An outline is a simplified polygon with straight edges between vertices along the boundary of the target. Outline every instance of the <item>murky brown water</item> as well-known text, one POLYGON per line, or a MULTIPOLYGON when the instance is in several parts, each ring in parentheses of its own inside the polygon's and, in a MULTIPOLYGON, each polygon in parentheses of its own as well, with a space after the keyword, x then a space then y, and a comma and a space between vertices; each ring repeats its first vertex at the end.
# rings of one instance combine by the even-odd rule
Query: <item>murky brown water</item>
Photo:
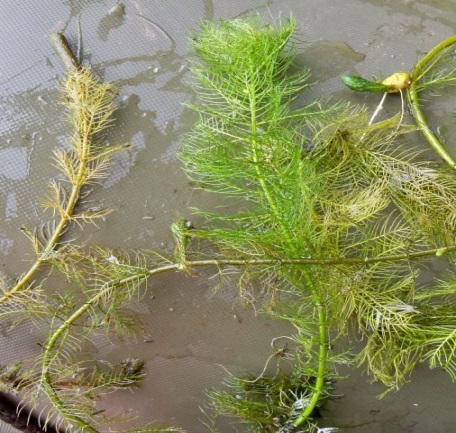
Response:
MULTIPOLYGON (((113 143, 131 142, 132 148, 118 156, 111 174, 93 194, 93 201, 115 210, 99 227, 89 227, 80 237, 81 241, 117 248, 149 249, 173 246, 168 226, 179 216, 189 216, 188 206, 215 206, 216 200, 191 189, 176 157, 180 135, 188 131, 193 119, 180 104, 191 96, 188 84, 186 36, 195 29, 202 18, 234 17, 255 9, 267 17, 286 16, 291 12, 302 25, 300 37, 305 42, 297 61, 311 68, 318 83, 301 98, 311 100, 320 95, 348 96, 336 77, 345 71, 365 76, 386 76, 397 70, 409 70, 416 58, 456 30, 456 12, 453 1, 375 0, 281 0, 185 0, 124 0, 124 11, 115 8, 116 1, 52 0, 22 2, 2 1, 0 37, 0 270, 7 275, 16 275, 25 269, 31 254, 28 241, 18 230, 24 226, 32 228, 43 220, 37 200, 46 193, 47 183, 56 173, 50 158, 53 149, 65 142, 67 129, 59 99, 58 86, 63 70, 48 41, 50 32, 63 31, 75 42, 77 38, 76 17, 80 12, 85 56, 104 79, 119 82, 122 87, 117 125, 110 138, 113 143)), ((146 420, 163 420, 199 433, 204 430, 200 421, 205 389, 219 384, 225 373, 217 364, 222 364, 230 370, 258 373, 269 355, 271 338, 287 332, 287 326, 242 309, 235 297, 235 288, 227 287, 213 296, 213 284, 202 276, 193 278, 176 276, 154 282, 141 302, 140 311, 148 335, 133 342, 111 344, 103 340, 92 348, 102 359, 113 360, 135 355, 146 361, 147 379, 135 393, 120 392, 102 401, 100 405, 136 410, 146 420)), ((422 368, 417 371, 411 384, 379 401, 376 396, 382 389, 367 385, 367 379, 349 370, 350 377, 340 383, 340 391, 345 397, 330 404, 325 414, 347 433, 454 433, 456 429, 456 388, 443 373, 422 368)), ((39 337, 25 329, 18 334, 3 332, 0 364, 35 351, 39 337)), ((353 101, 373 105, 377 102, 362 95, 352 95, 353 101)), ((394 113, 398 106, 393 102, 385 108, 394 113)), ((222 433, 236 431, 228 427, 222 433)), ((451 136, 450 122, 446 133, 451 136)))

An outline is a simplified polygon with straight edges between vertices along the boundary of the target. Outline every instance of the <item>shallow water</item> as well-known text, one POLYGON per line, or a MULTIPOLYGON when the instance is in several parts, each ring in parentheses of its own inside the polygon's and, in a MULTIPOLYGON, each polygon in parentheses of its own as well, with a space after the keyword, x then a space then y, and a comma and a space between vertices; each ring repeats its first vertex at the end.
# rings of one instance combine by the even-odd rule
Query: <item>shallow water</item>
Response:
MULTIPOLYGON (((219 201, 191 188, 176 157, 180 136, 190 128, 193 116, 181 106, 191 96, 186 65, 188 54, 186 36, 196 29, 202 18, 234 17, 256 10, 266 17, 293 14, 301 25, 299 38, 304 42, 297 62, 311 69, 317 84, 302 95, 301 102, 331 94, 374 106, 379 102, 362 94, 354 96, 341 87, 338 77, 341 73, 354 73, 365 76, 386 76, 397 70, 409 70, 417 58, 443 39, 454 33, 456 18, 453 1, 346 0, 342 2, 327 0, 249 0, 123 1, 124 10, 119 10, 115 1, 43 0, 38 3, 8 1, 3 3, 0 34, 0 269, 3 274, 13 276, 23 271, 32 255, 28 241, 18 228, 38 226, 43 218, 38 202, 46 192, 47 182, 57 174, 51 160, 52 150, 65 143, 67 130, 58 89, 63 70, 47 39, 51 32, 64 31, 74 44, 77 39, 77 15, 81 14, 84 55, 104 79, 118 82, 122 88, 116 126, 108 139, 114 143, 131 142, 131 149, 116 156, 113 169, 102 185, 95 188, 91 197, 94 203, 115 210, 105 221, 76 235, 81 242, 115 248, 148 249, 173 248, 168 225, 178 217, 189 215, 188 206, 214 207, 219 201)), ((254 314, 237 301, 235 288, 228 285, 213 295, 214 282, 203 274, 193 278, 175 276, 155 281, 142 300, 139 310, 146 332, 137 341, 111 343, 102 338, 88 350, 111 362, 132 355, 145 360, 147 377, 141 387, 133 393, 122 391, 102 400, 99 407, 130 409, 148 421, 155 420, 169 422, 196 432, 204 431, 200 421, 205 389, 218 385, 226 373, 219 364, 234 372, 259 373, 271 352, 270 339, 288 332, 287 325, 254 314)), ((358 433, 454 433, 456 388, 442 372, 420 368, 402 390, 378 400, 381 387, 367 384, 367 378, 358 372, 347 371, 350 376, 339 384, 339 390, 345 397, 329 404, 325 423, 339 425, 342 431, 358 433)), ((3 330, 1 364, 36 353, 40 335, 21 328, 19 334, 3 330)), ((454 136, 453 120, 442 116, 439 121, 448 136, 454 136)), ((393 114, 398 110, 397 100, 386 105, 386 113, 393 114)), ((448 107, 436 107, 436 116, 448 107)), ((227 426, 223 433, 237 430, 227 426)))

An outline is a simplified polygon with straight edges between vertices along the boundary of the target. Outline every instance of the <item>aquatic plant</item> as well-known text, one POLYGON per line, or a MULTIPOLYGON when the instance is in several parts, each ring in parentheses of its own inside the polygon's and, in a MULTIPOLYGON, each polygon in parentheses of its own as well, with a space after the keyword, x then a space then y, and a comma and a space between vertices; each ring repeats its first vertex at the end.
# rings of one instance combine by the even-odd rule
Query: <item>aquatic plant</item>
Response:
MULTIPOLYGON (((337 338, 354 332, 366 343, 354 362, 364 365, 374 378, 392 389, 400 388, 418 362, 429 360, 431 367, 442 366, 454 380, 456 373, 454 358, 456 341, 454 307, 447 301, 456 289, 450 284, 422 288, 419 283, 420 268, 424 260, 434 260, 436 255, 454 250, 454 237, 456 177, 441 164, 420 160, 420 150, 401 141, 402 136, 417 128, 403 124, 401 115, 374 123, 363 109, 344 103, 330 105, 320 100, 297 110, 291 106, 293 99, 308 83, 308 71, 297 71, 293 64, 294 47, 291 41, 295 23, 292 18, 278 27, 242 20, 206 23, 194 40, 194 49, 201 62, 191 65, 199 102, 190 106, 199 114, 199 119, 185 141, 181 155, 190 178, 206 190, 232 197, 240 204, 234 214, 201 212, 208 219, 208 229, 192 232, 192 236, 208 239, 219 247, 222 256, 245 261, 277 260, 281 264, 264 266, 260 272, 244 271, 242 281, 250 274, 275 298, 286 292, 279 314, 271 306, 271 312, 290 321, 297 329, 306 355, 296 361, 307 377, 315 378, 307 404, 293 421, 294 426, 304 429, 325 391, 325 378, 334 374, 333 363, 342 361, 329 348, 337 338)), ((423 67, 417 66, 412 74, 412 88, 416 88, 423 67)), ((441 81, 454 79, 454 68, 440 74, 441 81)), ((381 85, 392 86, 390 78, 381 85)), ((420 100, 414 95, 415 106, 420 100)), ((263 422, 260 431, 268 426, 263 422)))
MULTIPOLYGON (((250 282, 255 281, 269 297, 265 312, 290 322, 296 328, 289 347, 276 348, 260 374, 228 379, 231 390, 210 392, 213 417, 232 416, 244 421, 250 431, 312 432, 333 430, 317 428, 316 414, 327 399, 333 397, 338 364, 352 362, 361 365, 388 389, 397 389, 405 382, 418 362, 445 369, 453 380, 456 376, 456 313, 450 301, 456 292, 455 280, 452 275, 425 286, 419 278, 423 263, 445 259, 452 270, 456 242, 454 235, 456 200, 456 178, 452 169, 435 161, 422 161, 420 148, 404 141, 406 134, 427 129, 423 117, 415 116, 418 125, 405 125, 403 114, 374 123, 379 110, 370 117, 365 109, 341 102, 314 101, 300 109, 294 105, 296 98, 309 84, 309 73, 298 69, 293 60, 299 45, 292 40, 296 24, 293 18, 276 25, 263 25, 256 19, 221 20, 215 23, 205 22, 192 38, 193 51, 199 59, 191 64, 197 100, 187 105, 198 114, 198 120, 184 139, 180 155, 189 176, 201 189, 223 195, 233 206, 233 212, 196 211, 206 219, 205 226, 196 228, 182 220, 171 225, 175 243, 174 253, 131 254, 99 248, 88 251, 73 242, 64 242, 62 236, 70 223, 94 219, 105 211, 90 212, 80 201, 86 198, 85 187, 99 178, 108 166, 107 157, 117 148, 95 145, 94 136, 109 124, 114 91, 76 62, 59 35, 56 40, 69 70, 65 91, 76 133, 69 152, 56 152, 56 162, 70 183, 70 194, 54 181, 52 199, 44 203, 59 219, 27 233, 35 248, 37 259, 31 270, 3 292, 0 317, 5 320, 32 319, 49 328, 39 360, 28 369, 16 364, 0 371, 3 389, 22 393, 25 403, 42 404, 46 424, 54 423, 62 429, 98 433, 108 420, 97 413, 94 397, 99 393, 134 384, 142 377, 142 361, 127 359, 114 366, 97 365, 91 368, 77 357, 80 344, 96 330, 126 334, 139 329, 124 307, 140 295, 144 281, 169 271, 196 272, 199 267, 212 267, 219 275, 238 269, 239 296, 251 301, 250 282), (45 264, 62 273, 78 291, 49 291, 34 273, 45 264), (343 347, 348 335, 362 339, 364 348, 357 355, 333 347, 343 347), (266 374, 270 359, 287 362, 290 373, 266 374), (190 240, 211 242, 212 248, 191 253, 187 247, 190 240), (81 95, 97 95, 93 102, 79 99, 81 95)), ((422 91, 453 82, 456 70, 443 63, 450 40, 428 54, 407 77, 405 88, 418 115, 422 91)), ((404 90, 391 77, 374 90, 404 90)), ((129 431, 180 431, 150 425, 129 431)), ((355 79, 356 88, 367 84, 355 79)))

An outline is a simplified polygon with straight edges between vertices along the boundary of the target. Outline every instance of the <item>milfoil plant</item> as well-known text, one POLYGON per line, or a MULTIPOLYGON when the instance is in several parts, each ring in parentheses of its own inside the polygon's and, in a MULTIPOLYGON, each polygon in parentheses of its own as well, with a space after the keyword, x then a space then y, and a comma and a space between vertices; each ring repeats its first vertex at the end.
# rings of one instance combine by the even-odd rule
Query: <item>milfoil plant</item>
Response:
MULTIPOLYGON (((422 150, 405 135, 418 130, 427 130, 417 115, 417 124, 405 125, 403 112, 386 120, 375 122, 365 109, 342 102, 334 104, 312 100, 308 105, 297 107, 292 102, 309 83, 309 73, 298 68, 293 61, 297 45, 293 43, 294 19, 279 25, 260 25, 254 20, 235 20, 204 24, 193 40, 193 47, 200 61, 192 64, 197 101, 189 106, 198 114, 198 120, 185 141, 180 155, 190 178, 204 189, 230 198, 231 207, 223 207, 223 212, 199 211, 207 220, 206 229, 191 231, 192 236, 209 240, 217 246, 220 257, 245 262, 239 280, 241 297, 249 289, 246 283, 253 279, 271 296, 266 312, 289 321, 295 328, 293 351, 286 356, 291 360, 291 383, 280 377, 271 378, 266 387, 265 377, 228 379, 234 392, 214 391, 210 396, 216 414, 233 415, 246 420, 254 431, 316 431, 315 418, 318 407, 332 394, 337 363, 351 361, 364 367, 375 381, 383 382, 387 389, 398 389, 409 377, 417 362, 443 368, 454 380, 456 376, 456 310, 451 301, 456 289, 450 271, 447 280, 420 285, 420 272, 425 261, 432 261, 443 255, 452 267, 455 242, 456 177, 452 166, 421 159, 422 150), (343 353, 347 345, 340 341, 351 336, 361 340, 364 346, 359 353, 343 353)), ((388 79, 384 81, 383 92, 409 90, 414 111, 422 113, 419 103, 424 91, 437 83, 448 86, 455 80, 454 59, 446 57, 447 65, 442 60, 455 38, 443 44, 414 69, 400 86, 388 79)))
MULTIPOLYGON (((180 156, 189 177, 201 188, 226 200, 221 212, 197 210, 206 222, 196 229, 189 222, 178 220, 170 226, 175 242, 174 252, 128 254, 99 248, 89 250, 63 236, 70 227, 106 215, 105 211, 90 209, 86 202, 92 185, 109 169, 109 155, 125 146, 107 147, 99 136, 111 123, 115 88, 95 78, 89 68, 79 65, 60 34, 53 38, 69 72, 63 89, 75 132, 68 149, 55 152, 55 163, 63 173, 66 183, 51 182, 51 196, 43 205, 54 212, 50 220, 34 230, 25 230, 35 248, 36 262, 16 281, 4 281, 0 317, 12 324, 31 319, 49 331, 41 344, 42 353, 33 365, 5 365, 0 372, 1 390, 20 394, 26 403, 43 411, 45 425, 55 425, 62 430, 96 433, 106 430, 109 418, 96 409, 97 395, 134 384, 143 376, 141 360, 125 358, 117 366, 80 360, 80 344, 102 329, 110 335, 138 331, 137 321, 125 308, 141 294, 147 280, 169 272, 197 273, 199 268, 212 268, 222 279, 227 275, 239 288, 239 297, 254 305, 260 286, 263 312, 290 322, 295 332, 272 340, 273 354, 264 361, 264 370, 242 377, 228 376, 229 389, 209 391, 208 428, 218 432, 217 417, 228 416, 242 420, 249 432, 331 432, 335 428, 317 426, 319 408, 336 393, 337 365, 349 363, 360 365, 387 389, 399 389, 419 362, 444 369, 452 380, 456 378, 456 312, 453 304, 456 282, 452 274, 455 250, 456 188, 455 165, 423 160, 420 147, 409 144, 413 133, 429 131, 420 103, 424 91, 455 81, 448 41, 422 60, 397 90, 407 92, 417 123, 405 124, 404 112, 379 122, 364 109, 345 102, 314 101, 299 107, 296 98, 310 83, 309 73, 296 67, 295 55, 299 46, 292 38, 297 23, 291 18, 283 23, 264 25, 254 18, 205 22, 191 40, 197 60, 190 64, 196 97, 189 107, 198 115, 194 127, 184 138, 180 156), (437 260, 446 260, 449 274, 425 285, 419 277, 424 264, 437 260), (70 282, 56 291, 36 272, 45 268, 60 272, 70 282), (353 337, 362 341, 362 349, 357 353, 348 349, 353 337), (271 361, 283 366, 272 376, 268 372, 271 361)), ((374 86, 351 77, 347 83, 389 93, 392 80, 374 86)), ((129 432, 184 431, 179 428, 159 428, 151 424, 129 432)), ((439 140, 431 142, 434 148, 447 152, 439 140)))

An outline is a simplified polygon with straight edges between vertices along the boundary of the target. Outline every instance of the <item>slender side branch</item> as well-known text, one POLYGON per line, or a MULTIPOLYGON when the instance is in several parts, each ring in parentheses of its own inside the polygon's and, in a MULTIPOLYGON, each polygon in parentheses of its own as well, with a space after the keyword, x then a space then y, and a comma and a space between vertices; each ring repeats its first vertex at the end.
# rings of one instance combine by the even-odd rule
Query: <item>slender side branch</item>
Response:
POLYGON ((436 152, 451 168, 456 169, 456 160, 448 151, 437 136, 431 130, 422 110, 418 94, 418 81, 424 76, 427 71, 426 67, 430 63, 434 61, 436 57, 446 48, 456 43, 456 35, 454 35, 443 41, 435 47, 422 59, 417 63, 410 74, 411 82, 406 90, 407 94, 407 98, 413 114, 413 116, 418 127, 431 146, 436 152))
MULTIPOLYGON (((184 263, 186 268, 210 266, 243 266, 247 267, 258 266, 284 266, 295 265, 310 266, 315 265, 319 266, 346 265, 363 265, 384 262, 393 262, 403 260, 414 260, 426 257, 433 256, 439 257, 447 253, 456 252, 456 244, 443 247, 425 250, 412 253, 396 254, 383 256, 344 258, 346 257, 318 258, 300 258, 278 259, 218 259, 196 260, 186 260, 184 263)), ((180 270, 183 266, 179 263, 168 265, 166 270, 180 270)), ((149 275, 155 274, 157 270, 163 268, 157 268, 149 271, 149 275)))

